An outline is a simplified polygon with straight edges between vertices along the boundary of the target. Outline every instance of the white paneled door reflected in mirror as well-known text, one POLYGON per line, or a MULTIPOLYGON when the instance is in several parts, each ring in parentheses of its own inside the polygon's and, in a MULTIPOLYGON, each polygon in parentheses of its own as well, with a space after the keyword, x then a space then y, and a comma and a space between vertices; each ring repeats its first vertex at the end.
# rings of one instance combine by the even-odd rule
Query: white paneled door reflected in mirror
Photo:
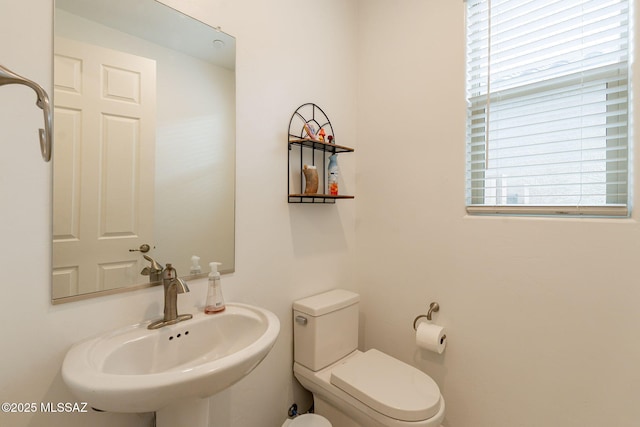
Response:
POLYGON ((54 56, 53 250, 52 299, 56 303, 146 286, 156 283, 152 269, 170 262, 182 277, 199 273, 192 268, 192 257, 197 256, 204 267, 213 261, 221 262, 222 273, 234 271, 235 235, 235 38, 153 0, 56 0, 54 56))

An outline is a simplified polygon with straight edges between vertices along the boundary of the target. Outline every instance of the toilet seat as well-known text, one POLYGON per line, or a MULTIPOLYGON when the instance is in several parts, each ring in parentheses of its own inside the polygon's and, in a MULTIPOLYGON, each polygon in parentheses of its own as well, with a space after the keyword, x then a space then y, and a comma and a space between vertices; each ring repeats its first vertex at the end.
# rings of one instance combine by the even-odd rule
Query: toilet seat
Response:
MULTIPOLYGON (((313 393, 314 397, 324 400, 346 414, 355 419, 363 426, 390 427, 438 427, 444 418, 445 410, 445 402, 441 395, 439 399, 439 406, 437 414, 430 418, 417 421, 409 421, 397 419, 384 414, 359 400, 331 382, 331 375, 333 370, 350 361, 359 358, 365 353, 356 350, 340 360, 318 371, 313 371, 294 361, 294 374, 303 387, 313 393)), ((322 416, 322 412, 317 412, 322 416)))
POLYGON ((417 369, 375 349, 370 349, 358 357, 349 359, 344 363, 334 368, 331 373, 330 382, 334 385, 371 408, 387 416, 398 420, 409 421, 417 421, 429 419, 437 414, 441 408, 441 398, 438 386, 429 376, 417 369))

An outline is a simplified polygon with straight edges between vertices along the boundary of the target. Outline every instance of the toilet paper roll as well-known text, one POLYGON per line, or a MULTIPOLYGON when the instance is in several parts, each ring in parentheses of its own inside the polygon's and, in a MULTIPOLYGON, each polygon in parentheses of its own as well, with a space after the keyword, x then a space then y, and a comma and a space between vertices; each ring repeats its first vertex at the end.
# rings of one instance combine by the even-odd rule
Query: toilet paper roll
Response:
POLYGON ((444 328, 438 325, 423 322, 418 325, 416 332, 416 343, 418 347, 441 354, 444 350, 446 346, 446 336, 444 328))

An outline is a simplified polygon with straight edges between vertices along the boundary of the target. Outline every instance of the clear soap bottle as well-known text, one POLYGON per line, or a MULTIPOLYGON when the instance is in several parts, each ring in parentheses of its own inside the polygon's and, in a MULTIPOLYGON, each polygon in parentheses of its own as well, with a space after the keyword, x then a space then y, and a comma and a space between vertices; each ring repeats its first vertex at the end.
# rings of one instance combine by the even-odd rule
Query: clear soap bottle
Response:
POLYGON ((209 263, 211 271, 208 277, 208 289, 205 308, 205 314, 212 314, 225 310, 225 304, 221 287, 220 275, 216 268, 222 263, 216 262, 209 263))

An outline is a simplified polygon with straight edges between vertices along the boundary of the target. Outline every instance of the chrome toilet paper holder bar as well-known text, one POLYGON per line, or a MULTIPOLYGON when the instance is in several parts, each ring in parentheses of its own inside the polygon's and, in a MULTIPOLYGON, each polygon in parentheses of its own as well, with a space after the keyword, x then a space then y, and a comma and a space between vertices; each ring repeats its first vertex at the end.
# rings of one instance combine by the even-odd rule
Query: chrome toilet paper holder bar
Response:
POLYGON ((427 314, 423 314, 419 315, 414 319, 413 326, 414 330, 417 330, 417 321, 422 318, 427 318, 427 320, 431 321, 432 319, 432 313, 437 312, 439 311, 440 307, 438 303, 436 302, 432 302, 429 307, 427 314))

